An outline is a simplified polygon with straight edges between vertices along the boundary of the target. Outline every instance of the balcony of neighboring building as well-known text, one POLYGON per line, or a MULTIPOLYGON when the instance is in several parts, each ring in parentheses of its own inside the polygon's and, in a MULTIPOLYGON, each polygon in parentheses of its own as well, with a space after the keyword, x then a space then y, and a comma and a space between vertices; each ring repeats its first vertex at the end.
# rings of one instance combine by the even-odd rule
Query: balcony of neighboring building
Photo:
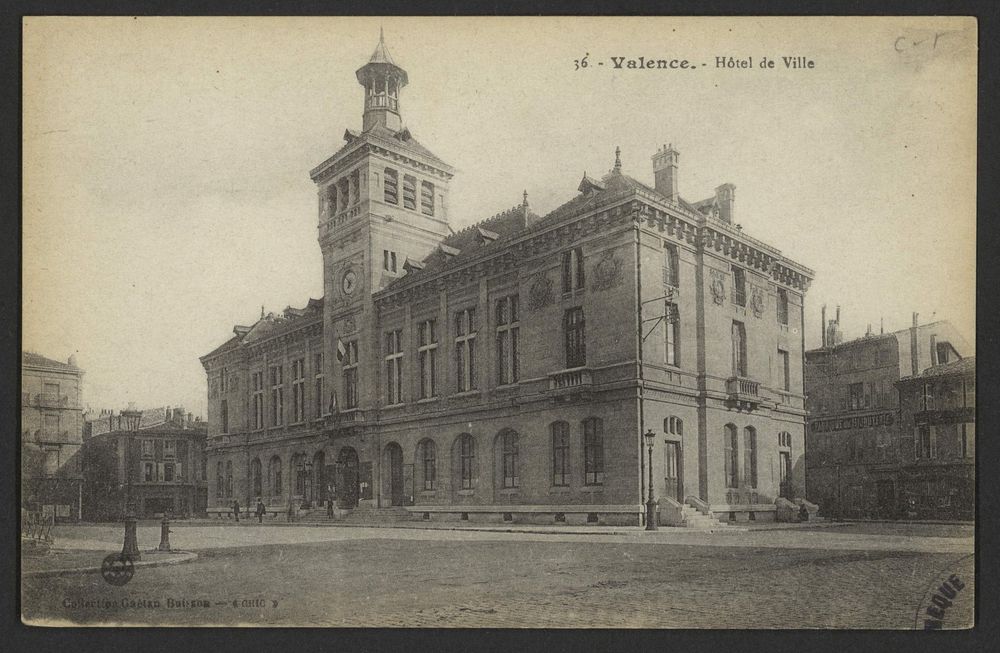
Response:
POLYGON ((546 390, 547 394, 554 396, 564 396, 590 392, 593 386, 593 371, 587 367, 575 367, 554 372, 547 375, 548 380, 546 390))
POLYGON ((734 405, 738 410, 743 410, 750 411, 759 407, 763 399, 761 395, 761 383, 751 378, 743 376, 732 376, 726 380, 726 389, 727 401, 734 405))
POLYGON ((65 408, 76 407, 71 404, 69 395, 58 393, 22 393, 22 405, 43 408, 65 408))

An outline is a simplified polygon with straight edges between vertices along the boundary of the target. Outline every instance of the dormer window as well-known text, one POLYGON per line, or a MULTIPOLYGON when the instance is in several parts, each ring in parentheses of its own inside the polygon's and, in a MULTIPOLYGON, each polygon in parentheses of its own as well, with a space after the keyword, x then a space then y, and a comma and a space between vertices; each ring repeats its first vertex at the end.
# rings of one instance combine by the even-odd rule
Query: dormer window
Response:
POLYGON ((495 232, 479 227, 478 232, 479 240, 481 245, 487 245, 495 241, 499 238, 499 235, 495 232))

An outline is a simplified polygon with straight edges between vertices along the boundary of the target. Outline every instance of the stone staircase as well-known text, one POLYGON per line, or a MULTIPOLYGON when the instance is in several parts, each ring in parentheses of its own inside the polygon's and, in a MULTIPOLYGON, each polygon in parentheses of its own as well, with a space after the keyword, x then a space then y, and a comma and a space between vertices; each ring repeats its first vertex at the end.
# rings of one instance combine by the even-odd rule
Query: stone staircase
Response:
POLYGON ((738 530, 738 527, 727 522, 723 522, 711 515, 704 514, 697 509, 684 503, 681 507, 681 513, 683 517, 682 527, 699 530, 738 530))
POLYGON ((316 509, 304 514, 300 514, 297 521, 301 523, 334 523, 364 525, 376 525, 409 521, 413 521, 414 517, 405 507, 395 507, 373 508, 358 508, 348 511, 340 516, 329 517, 325 509, 316 509))

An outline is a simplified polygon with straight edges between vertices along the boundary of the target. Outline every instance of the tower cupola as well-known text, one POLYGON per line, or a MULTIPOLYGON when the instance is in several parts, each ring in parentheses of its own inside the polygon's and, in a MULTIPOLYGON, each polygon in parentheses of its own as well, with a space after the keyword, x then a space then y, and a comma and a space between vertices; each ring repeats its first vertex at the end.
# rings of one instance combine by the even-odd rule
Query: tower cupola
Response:
POLYGON ((356 71, 358 81, 365 89, 365 100, 363 120, 363 130, 368 131, 376 125, 380 124, 393 131, 401 131, 402 123, 399 107, 399 96, 401 89, 409 82, 406 71, 394 63, 384 42, 384 34, 380 28, 379 42, 369 62, 356 71))

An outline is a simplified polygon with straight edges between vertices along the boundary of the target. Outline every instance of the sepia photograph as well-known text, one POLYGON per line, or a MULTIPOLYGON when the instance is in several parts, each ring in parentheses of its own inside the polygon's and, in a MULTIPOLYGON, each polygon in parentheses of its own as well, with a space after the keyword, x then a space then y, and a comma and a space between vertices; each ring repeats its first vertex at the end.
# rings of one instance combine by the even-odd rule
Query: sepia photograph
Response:
POLYGON ((866 630, 966 630, 976 626, 976 266, 978 25, 975 17, 154 17, 27 16, 22 19, 22 285, 20 371, 20 619, 28 626, 866 630))

